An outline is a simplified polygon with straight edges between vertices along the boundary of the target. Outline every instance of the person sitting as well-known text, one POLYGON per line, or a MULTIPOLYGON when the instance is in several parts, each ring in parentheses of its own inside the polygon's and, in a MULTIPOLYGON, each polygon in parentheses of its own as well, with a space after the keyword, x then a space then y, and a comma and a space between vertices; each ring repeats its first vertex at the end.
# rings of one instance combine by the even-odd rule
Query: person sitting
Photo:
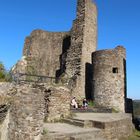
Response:
POLYGON ((88 105, 88 102, 85 97, 83 100, 83 108, 86 109, 87 109, 88 105))
POLYGON ((76 101, 76 97, 72 97, 74 98, 71 100, 71 106, 72 106, 77 109, 78 107, 78 105, 76 101))

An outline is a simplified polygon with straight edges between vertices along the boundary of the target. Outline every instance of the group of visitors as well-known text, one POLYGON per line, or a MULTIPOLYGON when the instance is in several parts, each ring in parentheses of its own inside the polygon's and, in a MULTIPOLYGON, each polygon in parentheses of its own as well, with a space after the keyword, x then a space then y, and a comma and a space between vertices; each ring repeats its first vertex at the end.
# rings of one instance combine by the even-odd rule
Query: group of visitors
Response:
MULTIPOLYGON (((79 108, 78 102, 76 101, 76 97, 73 97, 72 101, 71 99, 71 106, 72 106, 77 109, 78 108, 79 108)), ((82 104, 82 106, 80 106, 84 109, 87 109, 88 105, 88 100, 87 102, 86 98, 84 98, 82 104)))

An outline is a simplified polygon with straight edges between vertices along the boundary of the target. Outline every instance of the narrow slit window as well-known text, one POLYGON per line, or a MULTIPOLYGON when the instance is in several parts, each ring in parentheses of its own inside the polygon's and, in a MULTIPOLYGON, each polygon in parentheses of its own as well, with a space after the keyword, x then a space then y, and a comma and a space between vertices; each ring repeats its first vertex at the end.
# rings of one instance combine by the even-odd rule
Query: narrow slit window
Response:
POLYGON ((116 67, 115 66, 112 70, 113 73, 118 73, 118 68, 116 67))

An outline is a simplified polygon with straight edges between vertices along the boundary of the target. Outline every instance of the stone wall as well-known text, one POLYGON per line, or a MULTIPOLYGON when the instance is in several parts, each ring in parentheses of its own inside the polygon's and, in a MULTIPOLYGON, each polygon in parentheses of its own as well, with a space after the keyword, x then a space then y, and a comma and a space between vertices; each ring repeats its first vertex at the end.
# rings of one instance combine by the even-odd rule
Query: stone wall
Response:
POLYGON ((43 93, 40 89, 33 85, 27 84, 22 84, 24 85, 19 85, 15 88, 17 88, 17 93, 14 95, 12 104, 11 105, 9 114, 9 118, 8 139, 11 140, 39 140, 41 135, 43 125, 44 115, 45 102, 43 93))
POLYGON ((9 113, 8 111, 3 122, 2 121, 2 125, 0 122, 0 140, 8 140, 8 131, 9 117, 9 113))
POLYGON ((77 17, 75 21, 74 19, 73 26, 71 32, 71 45, 69 51, 68 49, 68 53, 66 61, 66 73, 70 76, 68 77, 77 76, 76 88, 73 91, 74 96, 78 97, 79 98, 85 97, 85 86, 86 80, 85 82, 86 76, 86 63, 90 63, 91 65, 91 54, 96 50, 97 26, 97 12, 95 4, 93 4, 91 0, 78 0, 77 7, 77 17))
MULTIPOLYGON (((104 114, 104 117, 102 117, 101 116, 101 120, 97 119, 97 121, 93 121, 93 125, 91 126, 101 129, 104 134, 104 136, 105 136, 107 140, 122 140, 126 139, 125 140, 130 136, 132 135, 134 127, 133 128, 132 120, 132 116, 131 114, 119 113, 111 113, 113 114, 109 113, 111 114, 104 114), (108 115, 108 119, 107 117, 108 115)), ((96 114, 95 116, 97 117, 96 114)), ((98 116, 99 117, 100 119, 100 116, 98 116)), ((94 117, 93 118, 94 120, 94 117)))
POLYGON ((8 112, 11 103, 12 95, 14 95, 15 92, 16 94, 16 89, 13 87, 15 87, 12 83, 6 82, 1 82, 0 85, 0 140, 8 140, 8 129, 9 125, 8 127, 9 121, 9 110, 8 112))
POLYGON ((27 62, 27 57, 26 56, 22 56, 21 60, 20 60, 16 63, 17 64, 13 66, 12 70, 12 74, 16 75, 14 74, 18 73, 25 73, 26 72, 27 62))
POLYGON ((130 136, 132 135, 133 131, 133 126, 131 117, 128 117, 124 119, 123 118, 117 121, 107 122, 104 124, 104 127, 103 131, 105 135, 107 138, 107 140, 114 140, 125 139, 130 136))
POLYGON ((70 92, 67 88, 63 87, 51 87, 47 89, 45 95, 46 93, 45 97, 46 101, 46 110, 47 108, 46 113, 47 111, 46 115, 46 119, 44 119, 48 122, 53 122, 61 120, 63 118, 65 118, 69 116, 70 114, 70 106, 71 96, 70 92))
POLYGON ((47 84, 39 83, 41 84, 29 83, 25 83, 15 84, 17 85, 10 83, 0 83, 0 110, 2 105, 8 105, 9 103, 9 109, 2 113, 5 113, 4 116, 0 111, 0 118, 3 115, 3 119, 0 119, 0 137, 4 140, 40 140, 41 136, 41 134, 43 131, 43 125, 45 119, 49 122, 54 122, 66 117, 70 116, 70 102, 71 97, 70 90, 65 87, 57 86, 59 85, 51 86, 51 87, 47 84))
POLYGON ((126 89, 126 83, 125 57, 125 50, 123 47, 119 46, 112 50, 105 50, 97 51, 94 53, 93 54, 93 94, 96 106, 111 108, 123 112, 125 112, 125 107, 126 89))
POLYGON ((27 57, 28 62, 27 73, 32 74, 43 75, 53 77, 57 76, 56 75, 56 71, 60 69, 60 64, 61 66, 60 60, 61 62, 60 57, 62 53, 63 50, 62 50, 64 43, 65 38, 70 34, 67 32, 59 32, 57 33, 53 32, 49 32, 40 30, 36 30, 32 32, 30 36, 26 38, 24 46, 23 55, 27 57))

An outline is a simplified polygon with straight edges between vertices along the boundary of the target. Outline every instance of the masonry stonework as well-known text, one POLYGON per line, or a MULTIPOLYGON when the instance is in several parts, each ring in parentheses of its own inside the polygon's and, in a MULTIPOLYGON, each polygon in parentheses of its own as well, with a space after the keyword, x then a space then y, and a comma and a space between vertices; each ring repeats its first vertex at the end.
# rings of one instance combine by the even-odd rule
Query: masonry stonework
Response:
POLYGON ((48 32, 40 30, 36 30, 31 33, 31 35, 26 38, 24 46, 23 55, 26 59, 27 63, 27 65, 25 68, 25 72, 29 74, 45 75, 46 76, 59 78, 61 75, 65 75, 66 78, 76 77, 76 84, 74 89, 73 87, 73 96, 75 96, 79 98, 83 98, 86 96, 85 93, 85 86, 89 86, 86 83, 88 75, 89 67, 88 69, 87 65, 91 65, 91 53, 95 51, 96 50, 97 42, 97 11, 96 7, 94 3, 92 3, 92 0, 78 0, 77 7, 77 16, 76 20, 74 20, 72 29, 68 32, 60 32, 56 33, 52 32, 48 32))
MULTIPOLYGON (((112 109, 119 112, 125 112, 125 109, 130 109, 126 105, 127 92, 126 87, 126 52, 125 47, 119 46, 114 49, 96 51, 97 43, 97 12, 96 5, 90 0, 77 0, 77 14, 76 18, 73 22, 73 25, 70 31, 66 32, 51 32, 40 30, 34 30, 25 40, 22 59, 12 68, 13 84, 0 84, 0 107, 11 107, 5 110, 4 115, 0 121, 3 122, 0 132, 1 137, 5 140, 40 140, 43 129, 44 119, 48 122, 54 122, 70 116, 70 101, 74 95, 79 101, 85 97, 90 100, 93 100, 97 108, 98 107, 112 109), (2 128, 7 129, 3 134, 2 128)), ((132 131, 132 124, 129 119, 123 122, 123 131, 119 136, 122 121, 119 123, 115 122, 110 124, 109 123, 105 124, 107 128, 105 132, 109 139, 116 139, 115 135, 117 133, 119 138, 124 135, 130 135, 132 131), (117 131, 114 135, 113 131, 117 131)), ((3 113, 1 110, 0 115, 3 113)))
POLYGON ((70 116, 70 103, 71 97, 70 90, 64 87, 49 87, 46 91, 45 95, 46 105, 46 112, 45 119, 46 117, 45 121, 48 122, 53 122, 58 121, 62 119, 70 116))
MULTIPOLYGON (((90 0, 77 0, 77 16, 73 23, 72 29, 68 32, 58 32, 58 33, 39 30, 33 31, 30 36, 26 38, 24 46, 23 55, 24 60, 20 61, 26 63, 22 69, 24 69, 23 71, 28 74, 45 76, 55 78, 54 82, 58 82, 62 81, 61 78, 65 78, 65 85, 69 85, 72 95, 80 99, 86 98, 92 100, 94 99, 99 106, 116 108, 124 112, 124 107, 126 95, 126 84, 125 49, 122 47, 118 47, 113 50, 105 50, 96 51, 97 43, 97 12, 96 5, 90 0), (72 87, 68 84, 73 83, 72 87)), ((22 67, 21 62, 18 67, 22 67)))
POLYGON ((126 85, 125 80, 126 79, 125 74, 125 50, 123 47, 119 46, 112 50, 103 50, 94 52, 92 56, 93 56, 93 94, 96 106, 111 108, 113 108, 119 111, 124 112, 125 110, 125 89, 126 85))
POLYGON ((77 9, 77 17, 73 24, 71 36, 71 46, 69 50, 68 51, 68 56, 66 60, 66 72, 70 77, 75 76, 77 77, 77 80, 76 87, 73 92, 74 96, 79 97, 85 97, 85 93, 86 79, 88 69, 86 69, 86 64, 91 64, 91 53, 95 51, 96 50, 97 36, 97 12, 95 4, 93 4, 91 0, 78 0, 77 9), (92 15, 91 13, 92 11, 92 15))
POLYGON ((22 84, 24 85, 20 85, 16 86, 17 90, 16 94, 14 95, 12 104, 10 108, 9 116, 8 139, 11 140, 38 140, 40 139, 43 126, 44 114, 45 103, 43 93, 40 89, 28 84, 22 84))
POLYGON ((32 32, 30 36, 26 38, 24 46, 23 55, 27 57, 28 63, 27 70, 26 68, 27 73, 31 74, 42 75, 46 75, 51 77, 55 77, 56 76, 56 72, 59 68, 60 70, 60 56, 62 53, 62 48, 64 44, 64 41, 65 37, 70 33, 66 32, 60 32, 56 33, 52 32, 48 32, 40 30, 36 30, 32 32))
POLYGON ((10 109, 6 109, 2 111, 0 110, 0 138, 2 138, 2 140, 40 140, 41 137, 43 132, 43 125, 45 121, 50 122, 60 121, 62 119, 70 116, 70 90, 65 87, 61 87, 59 86, 55 87, 51 87, 46 84, 40 83, 42 84, 28 83, 13 84, 9 83, 3 83, 1 84, 0 85, 0 109, 4 108, 4 107, 1 106, 10 106, 10 109))

